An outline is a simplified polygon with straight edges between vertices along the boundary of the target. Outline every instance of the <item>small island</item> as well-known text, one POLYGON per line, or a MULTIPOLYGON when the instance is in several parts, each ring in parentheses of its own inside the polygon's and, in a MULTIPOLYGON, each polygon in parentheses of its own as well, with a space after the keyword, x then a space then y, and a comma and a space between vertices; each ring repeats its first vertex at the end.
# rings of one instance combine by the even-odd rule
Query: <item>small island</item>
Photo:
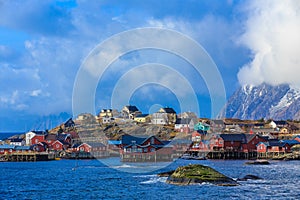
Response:
POLYGON ((168 177, 167 181, 166 182, 171 184, 180 185, 185 185, 207 183, 211 183, 220 186, 235 186, 239 185, 237 182, 230 178, 222 174, 215 170, 210 167, 197 164, 190 164, 190 165, 178 167, 175 171, 166 172, 158 174, 160 176, 164 176, 168 177))

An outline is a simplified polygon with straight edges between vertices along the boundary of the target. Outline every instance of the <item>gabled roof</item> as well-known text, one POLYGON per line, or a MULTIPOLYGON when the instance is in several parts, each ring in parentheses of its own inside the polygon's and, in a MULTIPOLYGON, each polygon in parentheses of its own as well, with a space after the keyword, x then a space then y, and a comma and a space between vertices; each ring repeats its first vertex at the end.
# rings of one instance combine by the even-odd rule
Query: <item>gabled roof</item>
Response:
POLYGON ((69 118, 64 124, 65 127, 71 127, 75 126, 75 122, 71 119, 73 118, 69 118))
POLYGON ((48 134, 47 136, 46 134, 45 140, 53 140, 51 141, 56 140, 57 140, 57 135, 53 134, 48 134))
POLYGON ((247 140, 245 134, 221 134, 220 137, 225 141, 236 141, 244 143, 246 143, 247 140))
POLYGON ((126 145, 128 145, 131 144, 134 140, 136 144, 140 144, 147 138, 145 137, 136 137, 131 135, 125 134, 127 135, 122 135, 121 140, 121 144, 126 145))
POLYGON ((30 131, 36 134, 37 135, 45 135, 49 134, 45 131, 30 131))
POLYGON ((57 138, 56 136, 57 140, 61 141, 65 141, 67 137, 71 137, 71 135, 69 134, 59 133, 58 135, 57 133, 57 138))
POLYGON ((292 145, 300 144, 300 142, 296 140, 280 140, 280 142, 285 144, 292 145))
POLYGON ((124 107, 127 108, 129 112, 134 112, 139 111, 137 107, 135 106, 129 105, 124 107))
POLYGON ((279 140, 275 139, 271 139, 267 142, 268 146, 277 146, 281 147, 285 146, 286 143, 281 143, 279 140))
POLYGON ((167 108, 162 108, 160 109, 164 111, 163 112, 168 113, 172 114, 170 113, 175 114, 176 114, 175 110, 173 108, 165 107, 167 108))
POLYGON ((281 120, 277 120, 279 121, 272 121, 277 125, 287 125, 288 124, 287 121, 281 120))
POLYGON ((98 147, 106 147, 103 143, 99 142, 90 142, 92 143, 88 142, 90 143, 86 143, 93 148, 98 147))
POLYGON ((140 114, 136 116, 134 117, 136 118, 143 118, 148 116, 150 114, 140 114))
MULTIPOLYGON (((55 140, 52 144, 53 146, 54 143, 58 143, 57 142, 62 144, 63 146, 64 144, 64 142, 57 140, 55 140)), ((65 144, 66 144, 66 143, 65 142, 65 144)))
POLYGON ((22 142, 24 140, 21 138, 14 138, 10 139, 10 142, 22 142))
POLYGON ((189 124, 190 123, 192 119, 190 118, 178 118, 175 123, 176 124, 189 124))
POLYGON ((222 120, 216 119, 218 120, 211 120, 214 124, 219 125, 224 125, 224 121, 222 120))
POLYGON ((131 143, 135 142, 135 144, 140 145, 142 144, 149 139, 149 138, 154 137, 163 144, 165 144, 156 137, 154 136, 148 136, 144 137, 146 136, 139 137, 128 135, 122 135, 121 140, 121 144, 126 145, 133 144, 131 143))

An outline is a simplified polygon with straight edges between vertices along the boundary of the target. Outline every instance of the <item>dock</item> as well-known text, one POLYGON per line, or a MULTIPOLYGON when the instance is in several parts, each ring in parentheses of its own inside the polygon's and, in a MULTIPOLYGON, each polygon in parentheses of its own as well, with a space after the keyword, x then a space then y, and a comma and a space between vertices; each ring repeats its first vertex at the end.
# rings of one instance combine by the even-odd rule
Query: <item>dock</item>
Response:
POLYGON ((19 153, 15 152, 13 153, 0 155, 0 161, 5 162, 31 162, 42 161, 46 161, 55 160, 55 156, 54 154, 46 153, 27 152, 23 152, 19 153))

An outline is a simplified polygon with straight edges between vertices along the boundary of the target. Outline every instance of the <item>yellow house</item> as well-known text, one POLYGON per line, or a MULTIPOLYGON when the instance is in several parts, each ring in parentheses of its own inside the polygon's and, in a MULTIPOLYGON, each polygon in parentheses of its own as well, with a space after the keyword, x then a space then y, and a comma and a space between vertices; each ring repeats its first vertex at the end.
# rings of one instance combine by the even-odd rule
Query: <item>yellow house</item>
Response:
POLYGON ((280 133, 284 133, 285 134, 289 133, 289 132, 288 128, 285 127, 280 129, 280 133))
POLYGON ((151 118, 149 114, 141 114, 137 115, 134 119, 134 121, 138 122, 139 123, 149 123, 151 120, 151 118))
POLYGON ((101 118, 106 117, 113 117, 113 114, 112 109, 102 109, 99 114, 98 116, 101 118))

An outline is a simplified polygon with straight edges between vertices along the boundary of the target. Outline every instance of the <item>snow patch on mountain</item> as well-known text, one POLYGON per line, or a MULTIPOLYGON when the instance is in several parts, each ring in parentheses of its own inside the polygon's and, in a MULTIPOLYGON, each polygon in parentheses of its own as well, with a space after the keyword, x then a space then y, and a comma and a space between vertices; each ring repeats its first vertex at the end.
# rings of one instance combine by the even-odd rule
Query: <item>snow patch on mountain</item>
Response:
POLYGON ((281 99, 278 103, 277 105, 271 107, 270 110, 270 114, 271 116, 275 114, 277 112, 286 108, 287 108, 293 103, 297 100, 298 100, 300 96, 300 92, 299 89, 290 88, 290 89, 281 99))
POLYGON ((269 119, 298 119, 300 116, 300 89, 294 88, 286 84, 276 86, 272 86, 267 84, 262 84, 258 86, 249 85, 245 85, 238 89, 229 99, 226 105, 220 113, 218 117, 222 118, 223 117, 235 118, 246 119, 258 119, 262 118, 269 119))

